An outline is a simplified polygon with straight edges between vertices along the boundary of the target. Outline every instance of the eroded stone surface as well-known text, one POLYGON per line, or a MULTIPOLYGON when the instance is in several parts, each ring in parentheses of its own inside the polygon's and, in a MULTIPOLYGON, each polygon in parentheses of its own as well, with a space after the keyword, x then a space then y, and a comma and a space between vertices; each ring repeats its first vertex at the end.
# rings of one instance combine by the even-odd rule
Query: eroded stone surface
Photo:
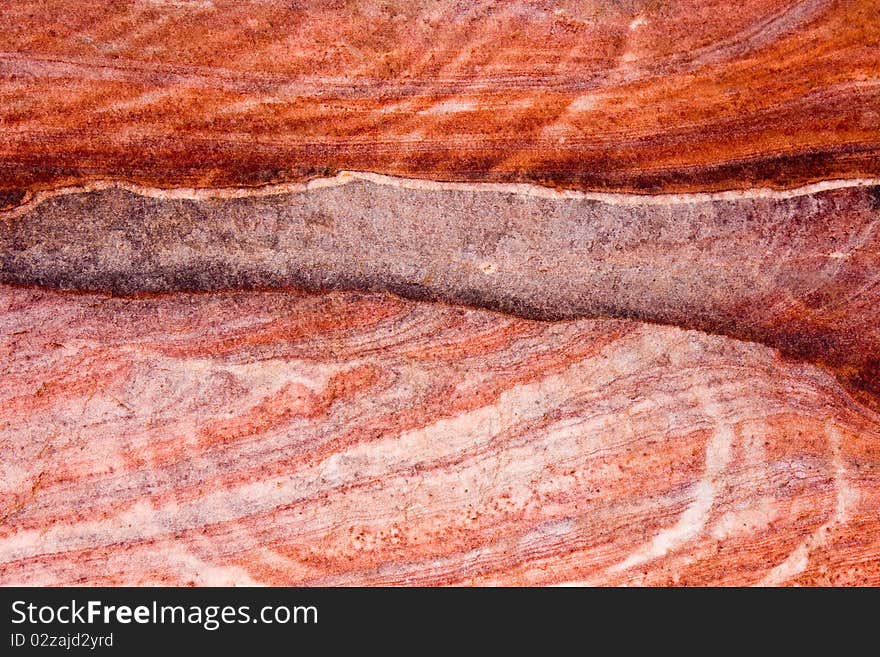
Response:
POLYGON ((879 0, 663 0, 525 2, 137 0, 123 3, 25 0, 4 4, 0 48, 0 584, 880 584, 880 117, 879 0))
POLYGON ((0 287, 0 469, 0 584, 542 584, 576 582, 615 584, 880 584, 880 417, 851 399, 832 377, 812 366, 787 363, 767 347, 675 328, 611 320, 536 322, 483 311, 404 301, 387 295, 259 293, 172 294, 137 300, 0 287))
POLYGON ((575 188, 640 191, 745 188, 760 185, 789 187, 816 180, 880 175, 880 72, 877 55, 880 15, 878 0, 741 0, 567 0, 562 2, 413 0, 339 2, 274 0, 179 2, 148 0, 120 3, 22 0, 4 5, 0 49, 0 190, 21 190, 102 178, 122 179, 160 187, 253 185, 318 177, 344 168, 444 180, 530 181, 575 188))
POLYGON ((710 196, 569 198, 535 190, 506 191, 484 187, 414 188, 357 180, 351 183, 269 196, 191 200, 145 196, 121 189, 55 195, 0 220, 0 278, 2 282, 129 294, 160 291, 279 288, 375 290, 500 310, 522 316, 545 319, 598 316, 646 320, 764 342, 791 356, 831 366, 851 388, 875 404, 880 385, 880 209, 877 186, 842 187, 795 195, 710 196))

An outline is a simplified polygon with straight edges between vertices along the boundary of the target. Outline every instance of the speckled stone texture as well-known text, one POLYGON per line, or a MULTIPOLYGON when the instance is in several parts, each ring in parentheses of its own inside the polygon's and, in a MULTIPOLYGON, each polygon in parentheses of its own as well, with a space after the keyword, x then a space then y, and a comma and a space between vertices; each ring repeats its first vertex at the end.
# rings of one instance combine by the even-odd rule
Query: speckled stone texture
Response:
POLYGON ((444 185, 353 174, 315 188, 273 193, 269 190, 230 198, 207 192, 180 199, 159 190, 137 192, 116 187, 43 194, 0 220, 0 282, 130 294, 182 290, 263 289, 351 289, 389 291, 409 297, 491 308, 530 318, 619 317, 676 325, 769 344, 792 356, 833 367, 853 392, 876 407, 880 378, 880 186, 837 183, 819 190, 656 196, 565 194, 537 187, 444 185))
POLYGON ((18 0, 2 3, 0 39, 0 584, 315 584, 880 585, 880 0, 473 0, 126 0, 18 0))

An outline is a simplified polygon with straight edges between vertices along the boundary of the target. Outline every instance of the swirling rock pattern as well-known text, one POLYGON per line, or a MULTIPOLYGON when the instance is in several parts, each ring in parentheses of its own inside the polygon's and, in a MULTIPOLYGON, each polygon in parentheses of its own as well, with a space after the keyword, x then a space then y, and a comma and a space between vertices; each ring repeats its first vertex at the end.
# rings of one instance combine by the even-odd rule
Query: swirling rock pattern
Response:
POLYGON ((880 0, 565 0, 555 1, 140 0, 98 4, 74 0, 3 2, 0 38, 0 584, 798 584, 880 584, 880 0))
POLYGON ((135 300, 4 287, 0 289, 0 447, 1 453, 0 584, 561 584, 880 584, 880 416, 855 402, 830 375, 814 366, 785 361, 771 348, 693 331, 615 320, 541 322, 376 294, 179 293, 135 300))
POLYGON ((20 0, 4 3, 0 50, 0 202, 13 205, 25 190, 109 178, 162 187, 239 186, 308 179, 346 168, 439 180, 524 181, 594 190, 639 191, 748 188, 754 185, 788 187, 825 179, 869 177, 880 175, 880 92, 877 51, 880 46, 880 4, 875 0, 568 0, 557 2, 424 1, 150 0, 98 4, 76 0, 20 0))

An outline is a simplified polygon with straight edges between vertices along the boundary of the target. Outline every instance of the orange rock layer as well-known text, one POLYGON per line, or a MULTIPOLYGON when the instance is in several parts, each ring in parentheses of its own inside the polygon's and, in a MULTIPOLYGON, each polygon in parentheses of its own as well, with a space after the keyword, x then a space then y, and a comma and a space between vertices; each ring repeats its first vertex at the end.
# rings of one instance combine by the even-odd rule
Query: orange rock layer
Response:
POLYGON ((833 377, 811 365, 788 362, 768 347, 703 333, 617 320, 536 322, 484 311, 405 301, 387 295, 259 293, 168 294, 137 300, 0 286, 0 584, 783 584, 880 584, 880 416, 857 403, 833 377))
POLYGON ((445 180, 529 181, 591 190, 644 191, 796 186, 815 180, 880 176, 880 4, 875 0, 746 0, 734 3, 719 0, 508 2, 372 2, 207 0, 188 2, 157 0, 117 3, 25 0, 4 4, 0 48, 0 205, 14 205, 27 190, 109 177, 156 186, 244 186, 312 178, 345 168, 445 180))

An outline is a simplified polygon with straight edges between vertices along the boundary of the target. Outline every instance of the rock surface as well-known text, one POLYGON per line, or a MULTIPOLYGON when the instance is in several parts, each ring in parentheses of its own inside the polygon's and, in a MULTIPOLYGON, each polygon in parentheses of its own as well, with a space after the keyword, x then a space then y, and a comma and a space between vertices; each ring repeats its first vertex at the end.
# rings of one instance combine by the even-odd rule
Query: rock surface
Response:
POLYGON ((598 0, 525 1, 149 0, 91 4, 78 0, 4 2, 0 49, 0 584, 419 584, 880 585, 880 0, 598 0))
POLYGON ((877 0, 564 0, 559 2, 392 0, 325 1, 247 0, 88 2, 81 0, 20 0, 3 6, 4 29, 0 33, 0 188, 11 205, 23 190, 108 178, 161 187, 224 187, 308 179, 347 169, 440 180, 531 182, 582 189, 636 191, 790 187, 818 180, 880 176, 880 92, 877 51, 880 46, 880 5, 877 0))
POLYGON ((38 195, 0 221, 0 282, 130 294, 183 290, 262 289, 347 289, 389 291, 405 296, 489 308, 531 318, 616 317, 668 324, 757 341, 781 349, 784 354, 833 367, 852 390, 880 409, 880 186, 828 186, 783 192, 755 191, 734 194, 634 195, 557 193, 540 187, 440 184, 375 176, 350 175, 309 188, 222 197, 216 192, 169 192, 112 187, 38 195))
POLYGON ((0 529, 0 584, 758 584, 880 584, 880 416, 855 403, 832 377, 813 366, 786 362, 767 347, 681 329, 614 320, 536 322, 483 311, 404 301, 387 295, 259 293, 172 294, 137 300, 0 287, 2 503, 0 529))

